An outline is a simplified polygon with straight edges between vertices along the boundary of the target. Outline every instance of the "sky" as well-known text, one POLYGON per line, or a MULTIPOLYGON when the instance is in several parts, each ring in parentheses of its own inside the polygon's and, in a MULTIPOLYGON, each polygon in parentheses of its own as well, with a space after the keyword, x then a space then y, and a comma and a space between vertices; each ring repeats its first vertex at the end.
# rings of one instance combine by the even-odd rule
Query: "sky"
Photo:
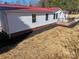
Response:
MULTIPOLYGON (((22 3, 24 2, 22 1, 25 1, 27 5, 30 3, 35 4, 40 0, 18 0, 22 3)), ((17 1, 15 0, 3 0, 4 1, 2 2, 7 2, 14 3, 17 1)), ((0 1, 3 1, 1 0, 0 1)))

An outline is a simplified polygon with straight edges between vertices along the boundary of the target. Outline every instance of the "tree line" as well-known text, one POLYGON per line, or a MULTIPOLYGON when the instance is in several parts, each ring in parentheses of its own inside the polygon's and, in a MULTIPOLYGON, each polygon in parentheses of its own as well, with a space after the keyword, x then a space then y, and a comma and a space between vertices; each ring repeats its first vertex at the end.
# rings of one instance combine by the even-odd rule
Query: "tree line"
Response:
POLYGON ((39 4, 40 7, 59 7, 65 10, 79 10, 79 0, 40 0, 38 4, 39 4))
MULTIPOLYGON (((75 11, 79 10, 79 0, 41 0, 37 3, 39 4, 36 4, 36 6, 43 7, 59 7, 64 10, 77 10, 75 11)), ((25 5, 27 5, 25 0, 22 1, 20 0, 16 0, 16 4, 20 4, 23 3, 25 5), (21 3, 19 2, 21 1, 21 3)), ((32 0, 29 2, 29 6, 34 6, 30 3, 32 3, 32 0)), ((5 4, 8 4, 6 1, 5 4)), ((2 0, 0 0, 1 3, 2 0)))

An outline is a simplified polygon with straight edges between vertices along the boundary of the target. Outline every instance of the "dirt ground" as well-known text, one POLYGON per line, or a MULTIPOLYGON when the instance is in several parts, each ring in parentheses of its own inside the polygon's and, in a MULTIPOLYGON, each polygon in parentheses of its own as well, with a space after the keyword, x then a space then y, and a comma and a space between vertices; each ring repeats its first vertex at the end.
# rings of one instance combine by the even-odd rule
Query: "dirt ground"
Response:
MULTIPOLYGON (((31 35, 35 34, 33 32, 30 36, 33 36, 31 37, 27 38, 23 40, 23 41, 18 44, 17 45, 16 47, 12 49, 7 52, 0 54, 0 59, 79 59, 79 34, 78 29, 79 31, 79 25, 76 26, 72 28, 69 28, 58 26, 54 28, 48 30, 38 34, 34 36, 31 35)), ((10 48, 9 46, 6 48, 10 48)))

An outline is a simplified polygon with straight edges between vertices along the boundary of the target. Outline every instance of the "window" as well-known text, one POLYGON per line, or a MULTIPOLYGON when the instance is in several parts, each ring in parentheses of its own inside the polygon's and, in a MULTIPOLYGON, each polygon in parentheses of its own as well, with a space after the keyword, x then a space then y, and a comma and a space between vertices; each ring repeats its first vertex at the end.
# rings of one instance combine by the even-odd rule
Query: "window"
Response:
POLYGON ((56 13, 56 19, 58 19, 58 13, 56 13))
POLYGON ((53 19, 58 19, 58 13, 54 13, 53 19))
POLYGON ((36 21, 36 14, 32 14, 32 23, 35 23, 36 21))
POLYGON ((54 20, 55 18, 55 12, 53 18, 54 20))
POLYGON ((46 21, 48 21, 48 14, 46 14, 46 21))

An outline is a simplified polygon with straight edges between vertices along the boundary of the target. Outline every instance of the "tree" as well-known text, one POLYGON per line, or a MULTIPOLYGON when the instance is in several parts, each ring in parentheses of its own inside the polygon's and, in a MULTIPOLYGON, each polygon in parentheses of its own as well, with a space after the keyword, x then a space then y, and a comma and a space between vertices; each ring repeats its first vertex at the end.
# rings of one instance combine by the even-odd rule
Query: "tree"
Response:
POLYGON ((8 2, 4 2, 4 4, 10 4, 8 2))
POLYGON ((47 7, 48 6, 47 1, 49 0, 40 0, 38 4, 40 7, 47 7))
POLYGON ((40 0, 41 2, 40 1, 41 7, 59 7, 65 10, 74 10, 79 9, 79 0, 47 0, 47 2, 43 1, 45 0, 40 0))

